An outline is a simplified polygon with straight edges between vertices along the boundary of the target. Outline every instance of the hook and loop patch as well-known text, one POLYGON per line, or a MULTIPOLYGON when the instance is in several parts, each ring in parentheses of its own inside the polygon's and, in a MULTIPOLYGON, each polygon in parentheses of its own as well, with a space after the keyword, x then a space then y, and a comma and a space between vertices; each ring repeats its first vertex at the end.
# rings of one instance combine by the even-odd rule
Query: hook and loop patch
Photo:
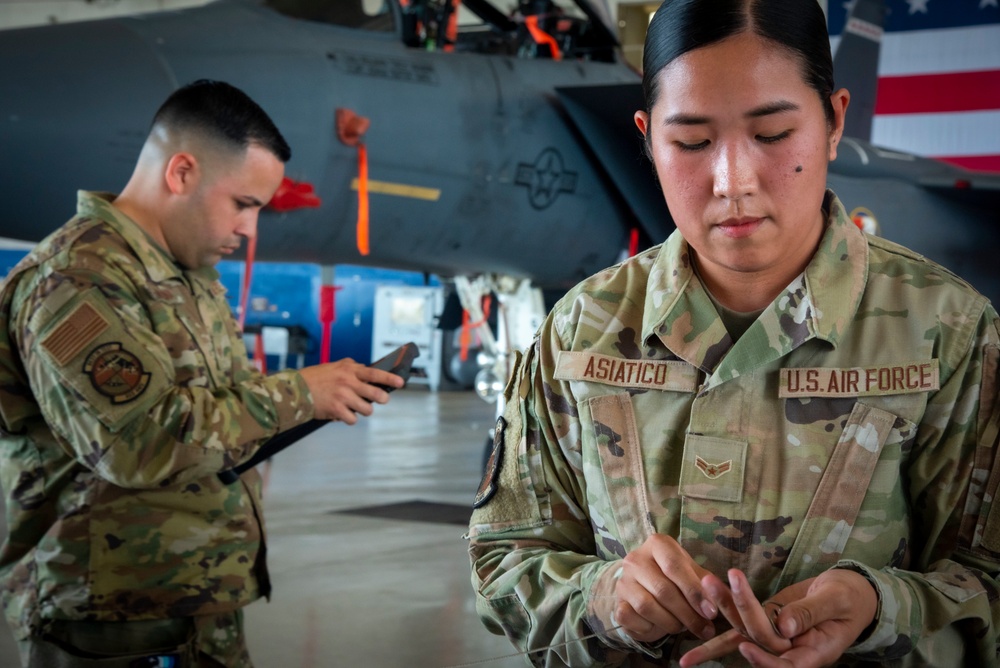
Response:
POLYGON ((507 426, 507 422, 502 416, 498 418, 495 428, 492 451, 487 461, 483 477, 473 504, 473 508, 479 508, 486 504, 496 493, 498 488, 497 483, 503 460, 505 431, 507 426))

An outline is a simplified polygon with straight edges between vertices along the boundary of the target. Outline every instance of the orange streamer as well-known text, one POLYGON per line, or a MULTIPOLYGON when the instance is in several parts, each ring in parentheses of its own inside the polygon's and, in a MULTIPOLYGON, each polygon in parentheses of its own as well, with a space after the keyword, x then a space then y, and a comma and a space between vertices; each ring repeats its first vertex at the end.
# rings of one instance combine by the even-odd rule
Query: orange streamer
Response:
POLYGON ((463 319, 462 328, 460 334, 460 345, 459 356, 461 361, 464 362, 468 359, 468 353, 471 342, 471 331, 484 324, 488 321, 490 313, 492 301, 491 296, 485 296, 482 303, 484 316, 482 320, 472 323, 469 314, 467 310, 463 310, 463 319))
POLYGON ((539 26, 539 17, 536 15, 530 15, 525 17, 525 24, 529 32, 537 44, 549 46, 552 58, 557 61, 562 59, 562 55, 557 42, 554 37, 542 30, 539 26))
POLYGON ((445 33, 446 40, 444 47, 444 51, 449 52, 454 52, 457 40, 459 7, 462 0, 452 0, 453 7, 449 15, 445 33))
POLYGON ((358 209, 357 232, 357 246, 361 255, 368 255, 370 251, 369 240, 369 210, 368 187, 368 174, 367 153, 365 144, 359 142, 358 147, 359 162, 358 179, 358 209))

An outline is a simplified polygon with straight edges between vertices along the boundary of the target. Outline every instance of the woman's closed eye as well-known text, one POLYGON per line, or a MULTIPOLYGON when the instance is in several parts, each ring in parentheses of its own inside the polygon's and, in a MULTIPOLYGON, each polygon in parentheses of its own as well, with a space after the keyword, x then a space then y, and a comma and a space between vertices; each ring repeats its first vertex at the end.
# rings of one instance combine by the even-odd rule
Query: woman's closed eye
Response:
POLYGON ((707 148, 711 142, 707 139, 702 141, 694 143, 689 142, 675 141, 675 145, 682 151, 698 151, 707 148))
POLYGON ((790 130, 786 130, 774 135, 767 135, 759 134, 755 137, 757 141, 766 144, 774 144, 790 136, 792 131, 790 130))

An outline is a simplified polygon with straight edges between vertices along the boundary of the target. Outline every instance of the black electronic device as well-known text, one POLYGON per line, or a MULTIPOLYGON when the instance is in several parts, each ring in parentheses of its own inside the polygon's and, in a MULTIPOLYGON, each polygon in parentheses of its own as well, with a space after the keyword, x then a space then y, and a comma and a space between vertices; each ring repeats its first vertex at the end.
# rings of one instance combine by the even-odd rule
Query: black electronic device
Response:
MULTIPOLYGON (((370 367, 388 371, 403 378, 404 382, 409 380, 412 370, 412 364, 414 359, 419 356, 419 348, 414 342, 408 342, 376 361, 369 365, 370 367)), ((395 388, 376 383, 376 385, 388 392, 392 392, 395 388)))

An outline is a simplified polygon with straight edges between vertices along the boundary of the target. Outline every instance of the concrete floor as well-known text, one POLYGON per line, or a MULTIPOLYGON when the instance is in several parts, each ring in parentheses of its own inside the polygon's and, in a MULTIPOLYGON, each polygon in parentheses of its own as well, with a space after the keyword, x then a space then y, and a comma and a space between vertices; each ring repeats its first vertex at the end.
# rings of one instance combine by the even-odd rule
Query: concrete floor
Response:
MULTIPOLYGON (((351 427, 340 423, 324 427, 271 460, 264 500, 269 539, 268 558, 274 589, 271 602, 259 601, 246 609, 248 640, 256 668, 326 668, 337 666, 444 668, 473 663, 490 668, 509 668, 528 665, 505 639, 489 634, 476 618, 463 526, 452 523, 378 518, 347 511, 415 501, 449 505, 437 509, 471 512, 471 503, 480 479, 485 438, 493 422, 494 408, 470 392, 431 392, 419 387, 395 392, 389 405, 376 407, 375 415, 351 427)), ((0 667, 17 666, 17 653, 8 630, 0 624, 0 667)), ((428 506, 423 520, 442 519, 434 506, 428 506)))

